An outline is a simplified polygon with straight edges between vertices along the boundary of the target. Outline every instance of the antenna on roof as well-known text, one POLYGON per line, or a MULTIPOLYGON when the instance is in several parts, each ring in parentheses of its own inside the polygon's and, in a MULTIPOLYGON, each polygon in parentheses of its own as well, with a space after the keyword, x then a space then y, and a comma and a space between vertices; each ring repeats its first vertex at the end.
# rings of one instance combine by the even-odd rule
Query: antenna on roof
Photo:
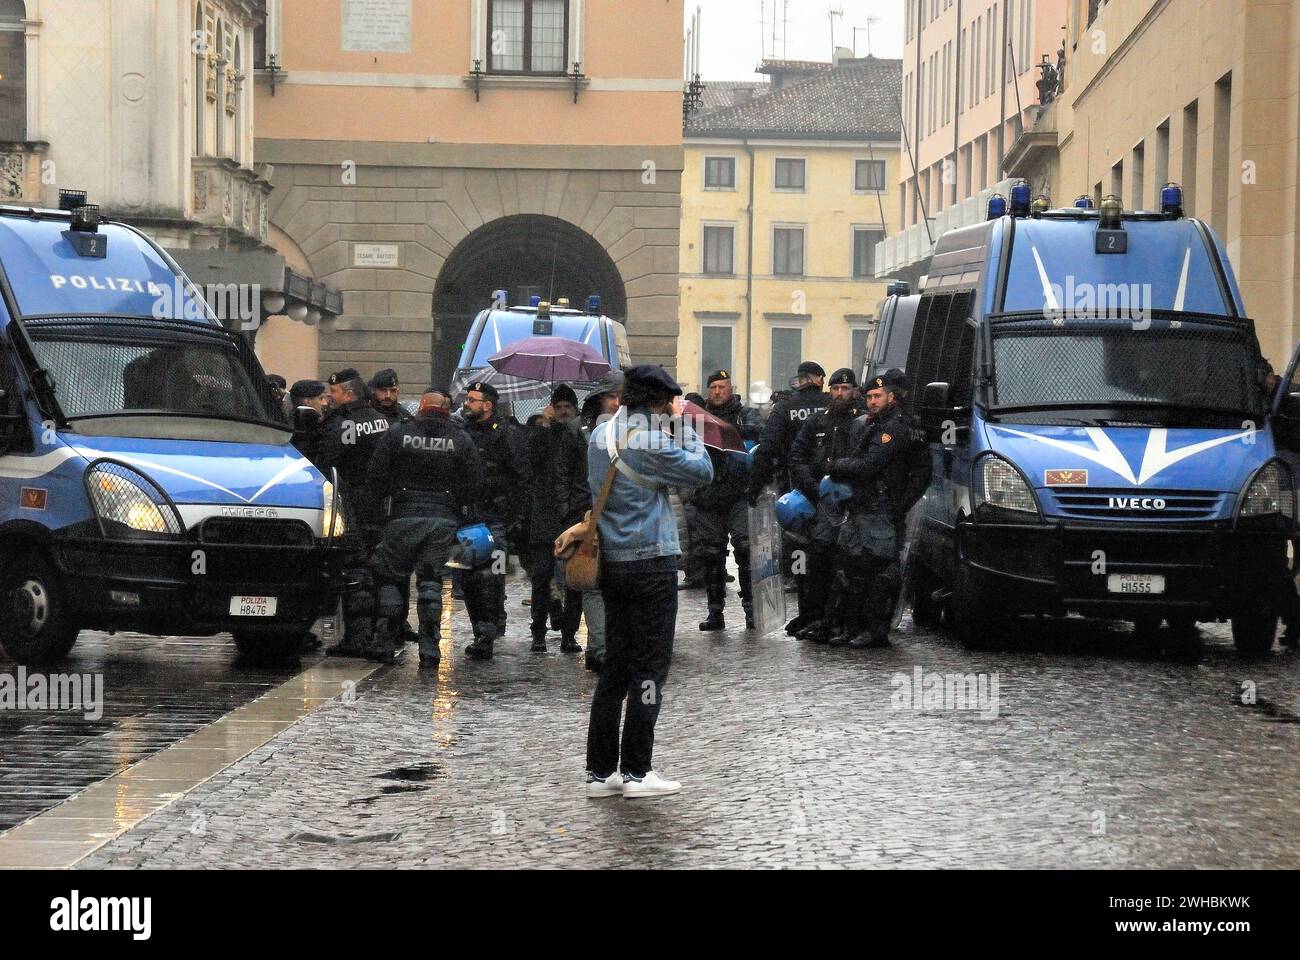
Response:
POLYGON ((828 10, 828 19, 830 23, 831 39, 831 59, 834 63, 836 46, 835 37, 835 20, 837 17, 842 19, 844 15, 844 11, 842 7, 836 8, 831 6, 828 10))

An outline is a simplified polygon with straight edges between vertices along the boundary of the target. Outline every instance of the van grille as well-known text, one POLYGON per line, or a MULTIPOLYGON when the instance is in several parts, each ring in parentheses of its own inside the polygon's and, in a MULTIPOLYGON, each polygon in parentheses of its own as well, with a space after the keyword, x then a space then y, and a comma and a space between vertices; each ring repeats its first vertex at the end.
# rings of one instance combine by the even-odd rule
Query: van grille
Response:
POLYGON ((201 542, 213 545, 283 546, 294 547, 312 546, 315 537, 308 525, 298 520, 220 518, 208 518, 200 525, 199 536, 201 542))
POLYGON ((1056 502, 1058 515, 1072 518, 1161 520, 1168 521, 1213 519, 1219 515, 1223 504, 1224 494, 1211 491, 1163 491, 1156 492, 1119 488, 1081 488, 1076 490, 1054 489, 1049 492, 1056 502), (1149 502, 1151 506, 1142 506, 1142 502, 1149 502))

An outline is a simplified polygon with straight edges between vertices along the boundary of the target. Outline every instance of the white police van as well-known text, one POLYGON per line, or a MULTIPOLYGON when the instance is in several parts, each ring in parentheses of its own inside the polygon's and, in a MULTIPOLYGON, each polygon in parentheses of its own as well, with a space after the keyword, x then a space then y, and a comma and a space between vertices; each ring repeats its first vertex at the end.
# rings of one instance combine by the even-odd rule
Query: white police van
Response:
POLYGON ((344 520, 335 510, 334 487, 290 443, 292 429, 278 413, 262 370, 243 336, 223 329, 173 260, 145 235, 125 224, 99 223, 98 208, 84 203, 84 193, 64 191, 59 210, 0 207, 0 643, 8 656, 22 663, 50 662, 67 655, 82 628, 194 635, 231 632, 242 652, 265 655, 292 654, 315 618, 334 607, 341 585, 344 520))

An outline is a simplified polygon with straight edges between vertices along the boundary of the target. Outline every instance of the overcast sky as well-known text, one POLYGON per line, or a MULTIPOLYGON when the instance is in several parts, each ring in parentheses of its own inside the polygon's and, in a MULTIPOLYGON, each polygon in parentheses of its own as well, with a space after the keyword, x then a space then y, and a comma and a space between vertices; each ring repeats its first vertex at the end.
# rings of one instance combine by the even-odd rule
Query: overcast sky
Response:
POLYGON ((778 21, 775 57, 827 61, 831 58, 831 21, 827 12, 832 8, 843 11, 843 16, 834 18, 835 45, 853 48, 856 26, 857 56, 866 56, 868 17, 880 18, 871 25, 871 51, 875 56, 896 58, 902 55, 904 39, 903 23, 905 3, 901 0, 717 0, 685 0, 687 26, 699 7, 702 15, 701 46, 701 73, 704 80, 731 80, 760 79, 753 70, 763 56, 772 56, 773 9, 790 21, 784 28, 778 21))

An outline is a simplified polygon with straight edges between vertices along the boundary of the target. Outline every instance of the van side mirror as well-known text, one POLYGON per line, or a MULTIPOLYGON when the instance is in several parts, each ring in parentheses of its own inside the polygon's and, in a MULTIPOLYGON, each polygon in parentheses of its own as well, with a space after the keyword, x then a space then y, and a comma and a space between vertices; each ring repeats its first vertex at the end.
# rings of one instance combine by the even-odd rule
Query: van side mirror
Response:
POLYGON ((921 400, 920 418, 927 431, 941 431, 945 420, 952 419, 951 394, 951 385, 946 382, 931 382, 923 388, 921 400))
POLYGON ((310 431, 322 422, 322 417, 319 411, 309 406, 297 406, 294 411, 293 424, 294 431, 301 433, 310 431))
POLYGON ((1294 420, 1300 420, 1300 393, 1294 392, 1286 394, 1282 399, 1279 408, 1279 415, 1287 419, 1294 420))

